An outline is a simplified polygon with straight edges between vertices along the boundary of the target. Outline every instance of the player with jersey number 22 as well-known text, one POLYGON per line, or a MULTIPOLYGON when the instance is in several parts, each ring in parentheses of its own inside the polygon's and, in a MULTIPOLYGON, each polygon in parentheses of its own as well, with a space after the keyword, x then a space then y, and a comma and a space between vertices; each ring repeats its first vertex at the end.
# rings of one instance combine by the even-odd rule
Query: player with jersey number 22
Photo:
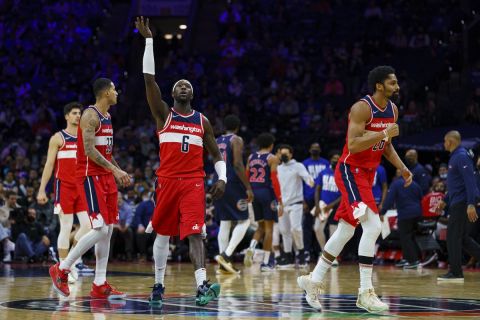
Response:
POLYGON ((155 80, 155 67, 153 49, 153 40, 148 18, 138 17, 135 23, 137 29, 146 40, 143 62, 143 69, 147 100, 153 117, 155 121, 160 145, 160 165, 156 172, 157 176, 155 210, 152 218, 151 225, 157 234, 153 248, 155 267, 155 282, 150 298, 150 303, 161 304, 164 296, 164 279, 168 253, 170 236, 180 235, 180 239, 189 238, 190 257, 194 267, 197 286, 196 305, 205 305, 210 301, 218 296, 220 292, 220 285, 216 283, 211 284, 207 281, 205 265, 205 250, 201 232, 205 229, 204 219, 206 207, 205 200, 203 156, 204 145, 212 157, 215 164, 215 169, 219 178, 210 191, 214 199, 220 198, 224 193, 227 180, 226 173, 226 167, 216 142, 211 124, 205 116, 192 108, 193 88, 190 82, 183 79, 176 82, 173 87, 171 93, 174 100, 174 108, 169 108, 167 104, 162 98, 162 94, 155 80))

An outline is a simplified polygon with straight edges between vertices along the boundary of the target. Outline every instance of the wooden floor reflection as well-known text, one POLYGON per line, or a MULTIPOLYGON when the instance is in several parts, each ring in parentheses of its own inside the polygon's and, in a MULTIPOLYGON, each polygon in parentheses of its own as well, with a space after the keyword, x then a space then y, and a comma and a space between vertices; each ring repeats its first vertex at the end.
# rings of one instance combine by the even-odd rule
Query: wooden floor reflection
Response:
POLYGON ((52 291, 47 267, 37 266, 0 266, 0 319, 42 320, 49 319, 189 319, 197 318, 216 319, 345 319, 394 319, 398 318, 433 319, 480 319, 480 272, 466 271, 464 284, 437 284, 436 276, 446 270, 428 269, 405 271, 391 267, 377 267, 374 272, 374 283, 377 293, 390 304, 391 312, 384 315, 367 314, 355 307, 359 278, 357 265, 342 265, 328 273, 328 295, 323 299, 324 312, 319 313, 310 308, 302 299, 302 293, 296 284, 296 277, 308 270, 277 271, 269 274, 262 274, 257 267, 242 270, 241 276, 216 276, 213 264, 208 267, 209 280, 220 282, 222 287, 221 298, 204 308, 194 306, 194 284, 193 269, 190 264, 173 264, 168 267, 166 277, 167 298, 162 309, 150 307, 147 298, 153 284, 153 273, 151 264, 110 264, 108 279, 110 283, 129 295, 126 301, 112 303, 88 299, 92 277, 82 277, 75 285, 71 285, 72 295, 67 299, 61 299, 52 291))

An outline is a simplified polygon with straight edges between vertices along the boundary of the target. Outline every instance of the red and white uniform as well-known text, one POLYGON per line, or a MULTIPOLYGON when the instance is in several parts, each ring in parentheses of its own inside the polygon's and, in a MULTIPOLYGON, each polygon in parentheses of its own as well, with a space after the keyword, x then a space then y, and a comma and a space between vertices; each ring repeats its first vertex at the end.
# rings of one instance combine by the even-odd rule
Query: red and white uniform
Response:
POLYGON ((445 198, 445 194, 440 192, 430 192, 422 198, 422 216, 426 218, 438 217, 440 215, 436 213, 436 209, 439 203, 445 198))
POLYGON ((87 211, 86 204, 77 192, 75 176, 77 145, 77 137, 70 134, 64 130, 59 132, 63 140, 63 144, 58 150, 55 165, 54 192, 55 196, 54 201, 54 213, 58 215, 61 211, 65 214, 70 214, 87 211))
MULTIPOLYGON (((342 195, 342 199, 335 216, 336 220, 342 219, 354 226, 358 225, 358 220, 353 217, 353 212, 360 202, 364 203, 374 212, 378 214, 378 209, 372 192, 372 188, 376 170, 380 163, 385 148, 389 142, 382 140, 367 150, 353 154, 348 150, 348 136, 347 136, 342 155, 339 160, 335 172, 335 181, 342 195)), ((360 100, 364 102, 370 107, 371 116, 365 127, 365 130, 378 132, 384 130, 390 123, 396 123, 395 106, 390 100, 384 109, 380 108, 375 102, 371 96, 368 95, 360 100)))
POLYGON ((204 150, 203 141, 204 134, 203 121, 203 114, 194 110, 189 114, 184 115, 177 112, 172 108, 168 116, 163 129, 157 132, 160 146, 160 165, 156 172, 157 177, 156 190, 156 205, 152 220, 152 226, 158 234, 174 236, 180 234, 181 239, 192 234, 201 233, 204 224, 205 200, 203 154, 204 150))
MULTIPOLYGON (((77 183, 77 188, 84 197, 88 206, 88 210, 93 228, 100 227, 104 224, 118 223, 117 193, 118 189, 113 174, 108 170, 100 166, 86 156, 83 141, 82 129, 78 127, 78 145, 76 171, 77 183)), ((102 156, 110 162, 112 158, 113 144, 113 131, 111 118, 109 114, 104 115, 94 106, 89 106, 84 112, 89 109, 94 110, 99 116, 100 124, 95 133, 95 147, 102 156)))

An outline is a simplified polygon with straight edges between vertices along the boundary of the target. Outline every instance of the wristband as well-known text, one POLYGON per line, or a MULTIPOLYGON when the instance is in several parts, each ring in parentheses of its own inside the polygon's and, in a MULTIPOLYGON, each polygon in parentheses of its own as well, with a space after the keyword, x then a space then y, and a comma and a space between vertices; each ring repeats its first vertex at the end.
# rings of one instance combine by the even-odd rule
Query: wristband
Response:
POLYGON ((221 160, 219 161, 217 161, 214 166, 216 172, 218 176, 218 180, 223 180, 226 184, 227 182, 227 178, 226 174, 227 172, 226 165, 225 161, 221 160))

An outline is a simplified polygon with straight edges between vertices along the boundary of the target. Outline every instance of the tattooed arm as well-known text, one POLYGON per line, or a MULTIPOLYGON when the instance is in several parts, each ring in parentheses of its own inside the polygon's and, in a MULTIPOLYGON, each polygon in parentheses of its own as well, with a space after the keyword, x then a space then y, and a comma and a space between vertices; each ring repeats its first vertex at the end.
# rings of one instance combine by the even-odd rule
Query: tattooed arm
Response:
POLYGON ((113 163, 109 161, 96 149, 95 144, 95 133, 97 129, 100 125, 100 120, 96 112, 92 110, 88 109, 83 113, 80 122, 80 126, 82 130, 84 147, 86 156, 100 166, 104 168, 113 173, 116 179, 121 185, 126 186, 130 185, 130 178, 127 173, 120 169, 113 158, 113 163))
POLYGON ((118 164, 113 156, 112 155, 111 161, 114 166, 120 169, 120 168, 119 164, 118 164))

